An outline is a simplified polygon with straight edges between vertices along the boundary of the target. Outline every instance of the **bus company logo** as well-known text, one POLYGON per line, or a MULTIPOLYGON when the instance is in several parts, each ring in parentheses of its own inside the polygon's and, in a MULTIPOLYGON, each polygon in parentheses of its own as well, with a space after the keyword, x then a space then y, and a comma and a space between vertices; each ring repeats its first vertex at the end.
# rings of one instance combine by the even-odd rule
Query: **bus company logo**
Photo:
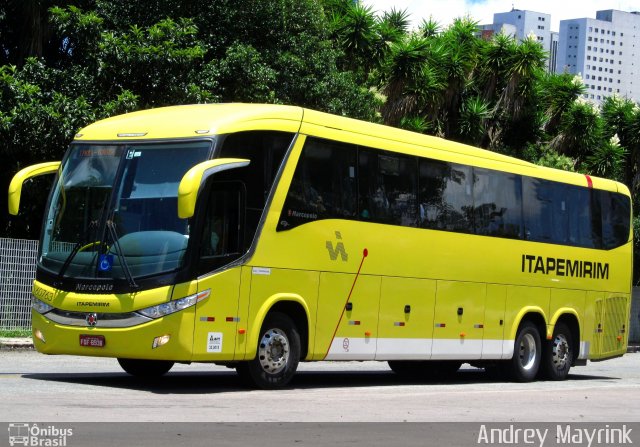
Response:
POLYGON ((336 261, 339 254, 343 262, 348 261, 348 254, 345 249, 343 242, 340 241, 342 238, 340 231, 335 231, 335 238, 341 242, 337 242, 335 248, 332 241, 326 241, 326 247, 328 251, 330 259, 333 261, 336 261))
POLYGON ((51 425, 45 427, 41 427, 37 424, 21 423, 10 423, 8 427, 9 445, 13 447, 19 445, 25 446, 52 447, 63 447, 68 445, 67 441, 73 434, 73 428, 61 428, 51 425))
POLYGON ((97 313, 88 313, 85 318, 87 325, 91 327, 96 326, 98 321, 98 317, 97 313))

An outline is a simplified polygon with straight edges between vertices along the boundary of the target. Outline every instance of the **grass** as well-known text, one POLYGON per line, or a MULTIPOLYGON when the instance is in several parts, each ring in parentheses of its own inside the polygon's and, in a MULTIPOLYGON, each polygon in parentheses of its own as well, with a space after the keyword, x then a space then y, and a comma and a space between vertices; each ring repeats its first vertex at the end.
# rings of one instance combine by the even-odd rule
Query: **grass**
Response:
POLYGON ((32 331, 31 333, 31 329, 6 329, 0 328, 0 337, 31 337, 32 331))

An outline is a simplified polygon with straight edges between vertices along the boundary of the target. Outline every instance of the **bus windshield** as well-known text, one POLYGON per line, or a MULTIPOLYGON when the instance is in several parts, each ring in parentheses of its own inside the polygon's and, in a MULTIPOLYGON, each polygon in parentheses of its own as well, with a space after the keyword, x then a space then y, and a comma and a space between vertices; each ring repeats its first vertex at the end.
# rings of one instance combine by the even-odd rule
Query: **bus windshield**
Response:
POLYGON ((62 165, 60 174, 51 196, 44 228, 39 259, 40 266, 56 275, 89 278, 130 279, 174 271, 181 267, 189 236, 188 221, 177 216, 177 196, 179 182, 189 168, 207 159, 211 145, 210 141, 142 144, 138 145, 72 145, 62 165))

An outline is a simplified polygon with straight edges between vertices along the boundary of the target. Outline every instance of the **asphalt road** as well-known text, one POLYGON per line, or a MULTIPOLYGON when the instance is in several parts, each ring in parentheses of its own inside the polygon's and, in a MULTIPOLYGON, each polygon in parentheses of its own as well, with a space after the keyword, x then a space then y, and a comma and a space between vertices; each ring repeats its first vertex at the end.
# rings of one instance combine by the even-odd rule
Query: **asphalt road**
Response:
POLYGON ((507 383, 491 379, 483 371, 465 366, 448 381, 409 383, 395 376, 383 362, 323 362, 302 364, 289 389, 276 391, 249 390, 243 386, 232 369, 206 364, 176 365, 167 376, 152 382, 138 380, 123 373, 114 359, 62 356, 47 356, 31 351, 0 351, 0 421, 103 422, 376 422, 404 422, 445 421, 487 422, 554 421, 576 422, 597 421, 640 422, 640 354, 628 354, 621 358, 572 369, 569 380, 561 382, 507 383))

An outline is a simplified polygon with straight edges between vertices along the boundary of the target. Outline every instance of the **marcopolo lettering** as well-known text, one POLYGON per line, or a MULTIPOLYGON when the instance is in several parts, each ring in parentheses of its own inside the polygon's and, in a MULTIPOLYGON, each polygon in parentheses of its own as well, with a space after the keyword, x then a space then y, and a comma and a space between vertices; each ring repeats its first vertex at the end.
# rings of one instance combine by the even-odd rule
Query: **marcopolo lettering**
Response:
POLYGON ((532 255, 522 254, 521 272, 528 273, 550 275, 561 277, 571 277, 597 279, 609 279, 609 264, 595 261, 577 260, 562 258, 547 257, 532 255))

